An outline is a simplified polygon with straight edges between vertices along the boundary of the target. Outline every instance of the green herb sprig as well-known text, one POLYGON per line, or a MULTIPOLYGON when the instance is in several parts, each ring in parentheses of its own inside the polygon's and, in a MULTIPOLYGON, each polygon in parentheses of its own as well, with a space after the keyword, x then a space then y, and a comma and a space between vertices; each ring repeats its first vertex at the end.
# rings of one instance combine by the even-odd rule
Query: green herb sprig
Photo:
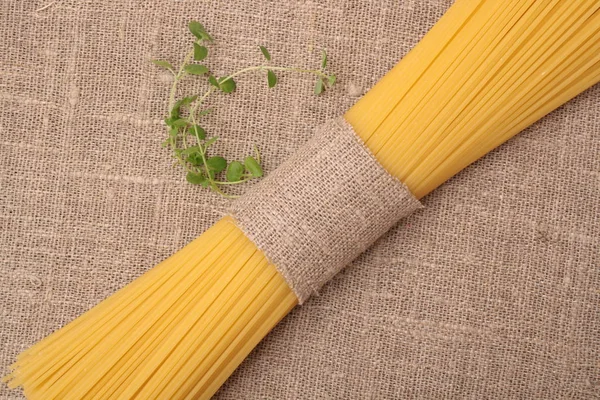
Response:
POLYGON ((217 77, 212 74, 210 68, 203 63, 209 54, 208 44, 215 41, 200 22, 190 21, 188 28, 195 38, 191 49, 186 55, 180 67, 176 68, 166 60, 151 60, 154 64, 170 72, 173 76, 173 82, 169 96, 169 114, 164 120, 167 127, 168 135, 162 145, 171 149, 175 161, 174 166, 179 165, 186 171, 186 179, 189 183, 210 189, 226 197, 237 197, 222 191, 226 185, 237 185, 263 176, 260 153, 256 147, 253 155, 247 156, 241 161, 228 161, 224 157, 211 154, 211 148, 218 140, 218 136, 209 136, 200 123, 202 118, 213 110, 204 107, 205 102, 212 94, 220 92, 227 94, 234 92, 237 86, 236 79, 241 75, 254 72, 265 73, 268 87, 273 89, 279 81, 276 72, 292 72, 310 74, 317 78, 313 92, 318 95, 335 84, 337 76, 326 73, 327 55, 323 49, 320 69, 313 70, 293 67, 274 66, 269 64, 272 54, 263 46, 258 46, 266 62, 263 64, 247 67, 225 76, 217 77), (178 85, 184 79, 193 76, 203 78, 206 83, 205 93, 188 96, 177 99, 178 85))

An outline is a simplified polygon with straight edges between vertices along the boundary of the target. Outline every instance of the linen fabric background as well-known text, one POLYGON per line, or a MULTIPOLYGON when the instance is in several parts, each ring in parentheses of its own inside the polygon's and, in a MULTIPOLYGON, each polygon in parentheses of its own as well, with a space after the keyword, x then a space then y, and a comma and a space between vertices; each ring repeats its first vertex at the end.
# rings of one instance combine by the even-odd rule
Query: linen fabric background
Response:
MULTIPOLYGON (((161 124, 169 88, 168 77, 148 61, 157 57, 179 62, 192 42, 185 26, 190 19, 201 20, 218 41, 210 50, 209 66, 220 75, 263 60, 257 45, 266 45, 276 65, 318 66, 321 46, 329 49, 331 70, 338 74, 338 87, 320 97, 312 96, 312 77, 280 73, 280 85, 269 91, 264 75, 241 77, 236 94, 218 96, 211 101, 216 111, 205 120, 207 132, 221 136, 220 152, 232 158, 247 155, 256 143, 264 156, 266 172, 271 171, 309 138, 317 125, 344 112, 409 50, 452 4, 450 0, 270 1, 2 0, 0 18, 0 365, 5 368, 20 351, 62 326, 182 247, 223 215, 229 201, 187 183, 160 144, 166 132, 161 124)), ((600 89, 597 85, 470 167, 423 200, 426 208, 407 218, 303 306, 295 309, 256 349, 216 395, 216 399, 373 399, 598 398, 600 391, 600 89)), ((21 399, 21 393, 0 387, 1 399, 21 399)), ((200 80, 186 86, 186 93, 201 89, 200 80)))

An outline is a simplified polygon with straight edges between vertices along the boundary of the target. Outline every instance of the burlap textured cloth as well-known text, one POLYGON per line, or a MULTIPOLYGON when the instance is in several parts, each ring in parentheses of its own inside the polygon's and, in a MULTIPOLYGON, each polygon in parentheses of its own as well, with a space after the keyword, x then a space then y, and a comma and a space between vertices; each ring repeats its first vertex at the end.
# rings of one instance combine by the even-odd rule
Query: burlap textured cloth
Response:
MULTIPOLYGON (((323 97, 313 98, 311 77, 281 74, 279 87, 268 91, 264 75, 240 79, 237 93, 213 101, 216 112, 206 121, 207 130, 222 137, 221 152, 232 158, 250 153, 255 143, 261 149, 268 173, 295 151, 325 119, 341 115, 421 38, 449 6, 449 0, 252 2, 97 0, 3 0, 0 9, 0 320, 0 366, 9 365, 17 353, 69 321, 177 250, 223 215, 229 202, 186 183, 181 172, 171 169, 167 152, 159 146, 164 134, 160 121, 165 109, 169 82, 148 60, 160 57, 177 61, 190 44, 185 26, 191 17, 202 21, 219 42, 211 65, 220 73, 263 61, 256 45, 267 45, 277 63, 317 67, 320 45, 327 48, 340 85, 323 97)), ((600 87, 596 86, 480 161, 423 200, 427 208, 406 219, 301 307, 297 308, 266 338, 218 393, 217 399, 483 399, 487 398, 590 399, 600 395, 600 87)), ((21 395, 1 387, 1 399, 21 399, 21 395)))
POLYGON ((238 226, 254 243, 276 267, 302 304, 312 295, 317 293, 327 282, 372 245, 403 218, 423 207, 404 184, 386 171, 342 116, 323 123, 311 138, 264 179, 241 196, 229 209, 238 226))

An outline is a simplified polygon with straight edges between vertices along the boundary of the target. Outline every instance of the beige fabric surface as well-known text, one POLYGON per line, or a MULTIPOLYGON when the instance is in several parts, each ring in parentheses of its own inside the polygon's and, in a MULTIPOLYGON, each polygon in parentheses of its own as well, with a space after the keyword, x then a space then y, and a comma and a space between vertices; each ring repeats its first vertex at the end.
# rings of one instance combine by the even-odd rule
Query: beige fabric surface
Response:
POLYGON ((231 205, 230 212, 241 229, 276 267, 298 298, 299 304, 303 304, 312 294, 317 294, 321 288, 347 265, 371 246, 403 218, 423 207, 405 185, 386 171, 342 116, 322 123, 311 138, 264 179, 247 191, 231 205))
MULTIPOLYGON (((402 57, 450 6, 450 0, 358 1, 246 1, 3 0, 0 9, 0 314, 0 366, 10 364, 17 353, 63 325, 177 250, 223 215, 229 202, 186 183, 180 171, 171 169, 168 153, 160 147, 164 132, 160 122, 165 108, 169 82, 148 60, 162 56, 177 62, 191 42, 184 27, 190 18, 201 20, 220 43, 210 64, 219 74, 262 61, 256 45, 266 44, 277 63, 317 67, 321 45, 329 50, 331 70, 338 74, 338 87, 319 98, 312 97, 312 78, 282 73, 277 89, 267 90, 263 75, 240 79, 237 93, 213 101, 217 111, 207 119, 206 129, 222 137, 221 152, 240 157, 260 146, 268 173, 295 151, 324 120, 340 115, 402 57)), ((588 399, 600 397, 600 88, 596 86, 480 161, 423 200, 426 208, 406 219, 303 306, 296 309, 266 338, 218 393, 217 399, 483 399, 487 398, 588 399)), ((0 388, 0 399, 21 399, 21 394, 0 388)))

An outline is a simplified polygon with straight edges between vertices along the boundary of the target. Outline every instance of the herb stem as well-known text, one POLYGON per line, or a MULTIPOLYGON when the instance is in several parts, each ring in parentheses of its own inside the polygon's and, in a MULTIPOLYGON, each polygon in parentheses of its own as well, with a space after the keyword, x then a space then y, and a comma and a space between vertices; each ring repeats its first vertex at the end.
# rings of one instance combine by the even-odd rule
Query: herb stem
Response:
MULTIPOLYGON (((312 70, 293 67, 281 67, 262 65, 257 66, 252 66, 237 71, 224 78, 223 82, 246 73, 257 71, 265 71, 270 70, 294 72, 310 74, 321 77, 328 78, 328 75, 319 70, 312 70)), ((195 101, 193 106, 190 109, 190 115, 195 115, 199 106, 209 97, 216 88, 212 85, 204 94, 195 101)), ((174 105, 174 90, 172 90, 172 102, 174 105)), ((182 69, 178 72, 181 73, 182 69)), ((187 61, 183 62, 187 64, 187 61)))
POLYGON ((229 182, 223 181, 214 181, 212 182, 218 185, 234 185, 238 184, 243 183, 249 180, 250 179, 242 179, 238 181, 229 182))
POLYGON ((187 141, 187 132, 183 132, 185 133, 182 136, 182 142, 185 150, 186 149, 188 148, 187 141))
POLYGON ((265 71, 269 70, 278 71, 283 71, 303 73, 311 74, 325 78, 327 78, 330 76, 319 70, 313 70, 305 69, 294 67, 282 67, 263 65, 253 66, 242 69, 224 78, 223 81, 226 81, 233 78, 246 73, 256 71, 265 71))
MULTIPOLYGON (((212 185, 213 190, 225 197, 231 199, 235 199, 240 197, 237 195, 231 195, 224 192, 215 184, 216 185, 212 185)), ((214 180, 213 183, 216 183, 214 180)))
POLYGON ((179 70, 173 79, 173 83, 170 92, 168 109, 171 110, 175 104, 175 97, 176 95, 178 82, 180 81, 185 74, 184 67, 189 63, 192 58, 194 54, 194 50, 192 50, 187 53, 179 70))
MULTIPOLYGON (((203 144, 198 143, 199 152, 201 157, 206 175, 206 177, 209 181, 209 183, 213 183, 214 182, 211 176, 206 159, 205 154, 206 149, 201 145, 203 144)), ((196 126, 196 121, 195 117, 193 113, 190 113, 190 117, 192 120, 193 125, 196 126)), ((215 185, 210 185, 213 186, 215 185)))
POLYGON ((203 103, 214 90, 216 88, 213 86, 211 86, 206 93, 197 99, 192 107, 190 107, 190 115, 194 121, 194 124, 196 124, 195 119, 195 115, 199 106, 203 103))

